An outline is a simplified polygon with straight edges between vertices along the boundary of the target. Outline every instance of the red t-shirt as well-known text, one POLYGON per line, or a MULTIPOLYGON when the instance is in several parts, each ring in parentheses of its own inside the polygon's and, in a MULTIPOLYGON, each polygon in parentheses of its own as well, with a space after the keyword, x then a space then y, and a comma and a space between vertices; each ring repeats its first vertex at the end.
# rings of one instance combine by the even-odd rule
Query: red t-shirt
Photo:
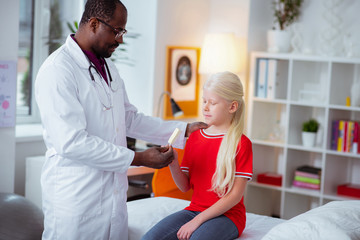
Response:
MULTIPOLYGON (((212 178, 216 168, 216 161, 219 148, 224 135, 224 134, 211 135, 204 132, 207 130, 199 130, 191 134, 186 145, 183 159, 181 165, 181 171, 189 173, 190 184, 193 190, 192 200, 189 206, 184 209, 192 211, 204 211, 220 199, 217 194, 210 190, 212 186, 212 178)), ((236 156, 236 166, 235 177, 242 177, 252 179, 252 158, 252 142, 243 134, 238 146, 238 153, 236 156)), ((238 227, 239 237, 245 228, 246 218, 246 211, 242 198, 240 202, 223 214, 235 223, 234 224, 238 227)))

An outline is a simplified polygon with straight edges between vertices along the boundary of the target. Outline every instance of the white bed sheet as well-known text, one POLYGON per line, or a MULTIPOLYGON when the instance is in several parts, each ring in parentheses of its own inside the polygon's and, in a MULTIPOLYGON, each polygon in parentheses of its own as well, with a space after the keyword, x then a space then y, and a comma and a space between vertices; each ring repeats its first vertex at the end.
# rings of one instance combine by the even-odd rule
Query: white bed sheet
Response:
MULTIPOLYGON (((157 197, 155 198, 150 198, 133 201, 127 203, 128 208, 129 236, 129 240, 140 240, 143 235, 153 226, 163 218, 171 214, 184 208, 189 205, 189 201, 179 199, 164 197, 157 197)), ((259 240, 272 228, 285 220, 255 214, 247 213, 247 221, 245 230, 239 239, 244 240, 259 240)))

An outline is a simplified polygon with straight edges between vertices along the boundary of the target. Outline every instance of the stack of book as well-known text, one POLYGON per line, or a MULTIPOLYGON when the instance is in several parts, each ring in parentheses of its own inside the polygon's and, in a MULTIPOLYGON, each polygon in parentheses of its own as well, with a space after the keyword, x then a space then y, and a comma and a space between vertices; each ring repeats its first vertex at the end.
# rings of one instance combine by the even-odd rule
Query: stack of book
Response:
POLYGON ((353 153, 359 154, 360 152, 360 123, 353 121, 340 120, 336 120, 332 122, 332 130, 331 147, 330 145, 331 150, 336 150, 334 151, 353 153))
POLYGON ((314 167, 305 165, 306 166, 301 166, 296 169, 293 184, 293 186, 303 188, 311 189, 315 190, 319 190, 320 188, 321 173, 321 169, 319 168, 314 167))

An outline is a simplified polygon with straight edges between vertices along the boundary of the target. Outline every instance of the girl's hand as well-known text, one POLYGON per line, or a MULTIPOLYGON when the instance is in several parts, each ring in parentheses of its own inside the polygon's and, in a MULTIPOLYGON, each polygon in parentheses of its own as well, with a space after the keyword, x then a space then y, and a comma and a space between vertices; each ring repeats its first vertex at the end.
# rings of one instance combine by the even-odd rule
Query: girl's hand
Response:
POLYGON ((190 221, 182 226, 177 233, 177 236, 179 240, 189 240, 192 234, 201 224, 202 223, 198 221, 196 217, 190 221))
POLYGON ((175 166, 175 165, 179 164, 178 161, 178 154, 176 150, 174 148, 173 152, 174 156, 174 160, 169 164, 169 167, 175 166))

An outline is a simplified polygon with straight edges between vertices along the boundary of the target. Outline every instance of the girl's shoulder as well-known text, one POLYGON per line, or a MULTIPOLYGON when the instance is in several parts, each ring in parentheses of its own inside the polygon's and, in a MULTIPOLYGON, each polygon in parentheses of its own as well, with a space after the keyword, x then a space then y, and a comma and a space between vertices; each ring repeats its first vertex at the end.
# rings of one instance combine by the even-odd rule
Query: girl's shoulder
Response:
POLYGON ((251 146, 252 144, 251 140, 244 134, 242 134, 239 144, 241 146, 246 146, 244 147, 248 146, 251 146))
POLYGON ((196 140, 197 138, 198 140, 200 136, 201 138, 201 129, 197 130, 191 133, 188 138, 187 141, 187 142, 191 141, 189 142, 196 140))
POLYGON ((242 141, 250 142, 251 144, 251 140, 244 134, 242 134, 241 138, 241 142, 242 141))
POLYGON ((198 136, 202 134, 201 131, 202 133, 203 129, 198 129, 200 130, 197 130, 191 133, 189 137, 193 137, 198 136))

